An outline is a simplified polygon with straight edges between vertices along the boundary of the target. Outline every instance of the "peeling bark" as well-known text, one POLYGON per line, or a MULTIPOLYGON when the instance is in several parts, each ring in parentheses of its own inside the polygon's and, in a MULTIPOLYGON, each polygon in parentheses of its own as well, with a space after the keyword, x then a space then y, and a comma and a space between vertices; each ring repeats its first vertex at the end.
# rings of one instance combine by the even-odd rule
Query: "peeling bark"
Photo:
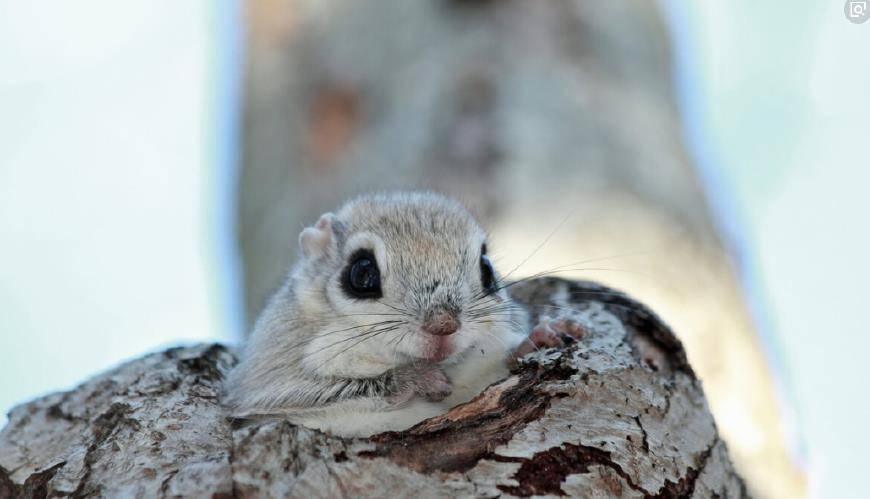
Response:
POLYGON ((262 421, 243 426, 228 418, 220 404, 221 380, 236 361, 232 349, 214 344, 172 349, 137 359, 90 380, 72 391, 50 395, 12 409, 8 426, 0 433, 0 497, 92 496, 355 497, 500 497, 542 495, 596 497, 745 497, 745 486, 734 470, 680 342, 652 312, 621 293, 590 283, 547 278, 514 285, 514 297, 530 306, 534 315, 569 315, 587 330, 583 339, 563 349, 539 351, 526 357, 505 380, 493 385, 471 401, 405 431, 380 434, 368 439, 342 439, 283 421, 262 421))

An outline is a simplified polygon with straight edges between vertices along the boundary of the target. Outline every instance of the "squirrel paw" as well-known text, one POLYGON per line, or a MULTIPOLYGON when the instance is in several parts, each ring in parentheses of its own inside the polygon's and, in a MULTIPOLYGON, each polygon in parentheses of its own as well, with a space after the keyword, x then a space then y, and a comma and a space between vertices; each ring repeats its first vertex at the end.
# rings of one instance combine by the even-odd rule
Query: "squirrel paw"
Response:
POLYGON ((449 396, 452 392, 452 385, 449 379, 441 369, 433 365, 423 366, 417 365, 415 366, 408 366, 398 369, 395 373, 398 387, 397 391, 387 397, 387 402, 394 406, 401 406, 411 401, 414 397, 419 396, 426 400, 433 402, 438 402, 449 396))
POLYGON ((429 401, 436 402, 440 402, 452 393, 452 385, 449 379, 441 369, 435 369, 422 373, 418 386, 417 393, 429 401))
POLYGON ((512 353, 509 363, 511 367, 515 366, 519 359, 529 353, 545 348, 552 348, 564 346, 582 338, 585 333, 584 328, 574 320, 567 318, 560 318, 556 319, 542 319, 532 330, 530 334, 512 353))

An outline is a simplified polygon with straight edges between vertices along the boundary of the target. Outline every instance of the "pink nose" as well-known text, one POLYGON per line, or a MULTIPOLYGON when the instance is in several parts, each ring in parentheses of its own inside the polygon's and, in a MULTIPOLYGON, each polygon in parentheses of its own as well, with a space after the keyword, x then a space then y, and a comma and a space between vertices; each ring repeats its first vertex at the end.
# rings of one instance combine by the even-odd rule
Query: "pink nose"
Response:
POLYGON ((455 333, 459 328, 461 324, 457 317, 455 315, 445 311, 440 311, 435 314, 422 325, 422 330, 427 333, 438 336, 446 336, 455 333))

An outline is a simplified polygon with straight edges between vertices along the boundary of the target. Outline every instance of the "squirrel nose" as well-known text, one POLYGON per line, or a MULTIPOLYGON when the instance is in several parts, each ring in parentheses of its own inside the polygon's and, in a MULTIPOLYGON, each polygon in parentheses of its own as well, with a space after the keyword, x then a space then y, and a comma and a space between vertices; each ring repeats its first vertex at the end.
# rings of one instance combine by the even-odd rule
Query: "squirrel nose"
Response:
POLYGON ((455 314, 443 310, 436 313, 423 323, 422 330, 427 333, 438 336, 446 336, 455 333, 461 325, 461 323, 455 314))

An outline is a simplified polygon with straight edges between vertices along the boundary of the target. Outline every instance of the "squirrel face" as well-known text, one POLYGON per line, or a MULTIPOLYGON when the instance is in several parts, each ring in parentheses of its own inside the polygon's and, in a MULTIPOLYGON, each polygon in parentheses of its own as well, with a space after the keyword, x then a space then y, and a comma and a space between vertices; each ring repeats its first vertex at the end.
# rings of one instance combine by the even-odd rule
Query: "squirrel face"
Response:
POLYGON ((293 278, 301 315, 329 320, 329 326, 311 337, 302 360, 305 369, 319 371, 324 364, 337 374, 358 374, 360 361, 370 365, 373 371, 388 369, 407 362, 452 362, 472 347, 484 349, 498 340, 497 330, 510 328, 507 294, 497 286, 497 276, 487 254, 486 235, 471 215, 456 202, 435 194, 421 193, 404 193, 360 198, 347 204, 337 214, 325 213, 314 226, 304 229, 299 237, 302 256, 293 278))

